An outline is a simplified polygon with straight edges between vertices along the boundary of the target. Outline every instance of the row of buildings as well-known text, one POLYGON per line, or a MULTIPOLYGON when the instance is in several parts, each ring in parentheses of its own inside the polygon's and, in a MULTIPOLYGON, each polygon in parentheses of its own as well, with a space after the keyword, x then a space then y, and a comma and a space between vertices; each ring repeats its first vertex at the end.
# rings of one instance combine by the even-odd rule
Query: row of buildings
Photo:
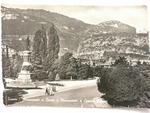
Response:
POLYGON ((144 62, 148 64, 150 64, 150 54, 138 54, 132 53, 134 54, 130 53, 126 54, 127 53, 117 54, 118 53, 114 54, 116 53, 111 54, 113 53, 108 53, 105 51, 91 51, 93 52, 79 53, 78 53, 73 56, 77 58, 82 60, 80 61, 85 64, 90 64, 92 66, 98 66, 100 65, 106 67, 110 67, 110 65, 112 65, 115 61, 117 59, 121 56, 123 56, 127 59, 130 64, 134 66, 135 65, 139 62, 141 62, 142 65, 144 62))

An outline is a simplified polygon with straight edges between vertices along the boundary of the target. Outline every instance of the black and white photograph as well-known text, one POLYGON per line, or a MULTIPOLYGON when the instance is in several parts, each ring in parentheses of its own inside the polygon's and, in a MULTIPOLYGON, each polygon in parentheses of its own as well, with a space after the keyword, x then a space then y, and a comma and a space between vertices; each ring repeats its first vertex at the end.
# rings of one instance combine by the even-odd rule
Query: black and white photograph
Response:
POLYGON ((148 7, 145 5, 122 5, 118 6, 82 5, 49 5, 45 3, 44 5, 27 5, 1 4, 1 29, 2 33, 1 37, 2 65, 2 80, 4 89, 3 92, 3 104, 7 107, 53 107, 86 108, 150 108, 150 50, 148 22, 148 7))

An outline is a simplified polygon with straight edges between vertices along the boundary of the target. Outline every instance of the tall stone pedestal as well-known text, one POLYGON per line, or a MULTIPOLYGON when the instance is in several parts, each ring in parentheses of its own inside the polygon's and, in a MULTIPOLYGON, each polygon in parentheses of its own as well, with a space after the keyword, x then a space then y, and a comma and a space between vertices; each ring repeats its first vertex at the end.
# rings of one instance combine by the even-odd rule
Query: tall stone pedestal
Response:
POLYGON ((28 83, 32 81, 31 79, 31 75, 30 71, 32 67, 32 64, 30 62, 30 53, 32 52, 28 51, 23 51, 23 55, 22 53, 23 58, 23 62, 22 66, 21 71, 18 75, 18 81, 25 83, 28 83))
POLYGON ((18 76, 17 80, 24 83, 28 83, 32 82, 31 77, 31 73, 25 71, 21 71, 18 75, 18 76))
POLYGON ((37 86, 32 82, 31 77, 31 72, 30 71, 32 67, 32 64, 30 62, 30 53, 32 52, 28 51, 23 51, 22 54, 23 58, 23 62, 20 73, 18 74, 18 78, 15 80, 7 84, 8 87, 21 88, 34 88, 37 86))

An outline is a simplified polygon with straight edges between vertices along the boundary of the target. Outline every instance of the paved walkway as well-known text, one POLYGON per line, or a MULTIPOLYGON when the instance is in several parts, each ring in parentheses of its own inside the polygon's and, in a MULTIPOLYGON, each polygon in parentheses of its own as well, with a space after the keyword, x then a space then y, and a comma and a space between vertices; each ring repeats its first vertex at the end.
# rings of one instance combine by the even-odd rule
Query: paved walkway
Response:
MULTIPOLYGON (((57 81, 47 82, 50 83, 54 83, 63 84, 63 86, 56 86, 56 91, 57 91, 56 93, 70 90, 75 89, 76 89, 84 87, 92 86, 96 85, 96 79, 92 80, 82 80, 78 81, 80 80, 70 81, 57 81)), ((34 89, 24 90, 28 93, 24 95, 23 94, 23 99, 25 100, 29 98, 40 96, 45 95, 45 92, 46 84, 42 85, 41 85, 38 87, 42 89, 34 89)))
POLYGON ((76 107, 93 108, 98 108, 111 107, 106 101, 99 97, 102 95, 97 89, 96 83, 94 86, 82 87, 82 88, 67 90, 69 91, 58 92, 53 96, 49 96, 41 95, 43 96, 34 97, 26 99, 25 100, 18 103, 16 103, 10 106, 43 106, 66 107, 76 107))

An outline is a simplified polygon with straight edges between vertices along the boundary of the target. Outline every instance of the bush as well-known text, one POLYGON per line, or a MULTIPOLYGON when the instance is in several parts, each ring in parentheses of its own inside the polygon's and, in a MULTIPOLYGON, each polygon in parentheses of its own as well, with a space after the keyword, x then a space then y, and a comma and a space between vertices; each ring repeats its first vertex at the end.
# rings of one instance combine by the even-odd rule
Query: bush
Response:
POLYGON ((140 72, 138 68, 132 67, 125 65, 121 65, 119 64, 114 67, 110 73, 108 73, 100 78, 100 82, 97 83, 99 91, 100 91, 106 94, 102 97, 107 100, 108 100, 108 103, 112 105, 121 106, 136 106, 140 103, 139 102, 143 96, 143 92, 145 92, 150 91, 149 89, 150 89, 149 81, 146 80, 143 74, 143 73, 140 72))
POLYGON ((77 78, 81 80, 84 79, 93 78, 93 68, 89 66, 91 65, 86 64, 82 64, 78 67, 78 71, 77 78))
POLYGON ((109 79, 107 79, 112 69, 110 68, 101 68, 101 73, 99 74, 100 76, 99 80, 97 81, 98 89, 100 92, 105 93, 106 93, 106 92, 109 88, 108 83, 107 85, 108 81, 107 80, 109 79))
POLYGON ((99 77, 106 76, 108 72, 109 73, 111 70, 111 68, 105 68, 101 66, 95 66, 97 67, 93 67, 92 71, 93 69, 93 76, 99 77))

